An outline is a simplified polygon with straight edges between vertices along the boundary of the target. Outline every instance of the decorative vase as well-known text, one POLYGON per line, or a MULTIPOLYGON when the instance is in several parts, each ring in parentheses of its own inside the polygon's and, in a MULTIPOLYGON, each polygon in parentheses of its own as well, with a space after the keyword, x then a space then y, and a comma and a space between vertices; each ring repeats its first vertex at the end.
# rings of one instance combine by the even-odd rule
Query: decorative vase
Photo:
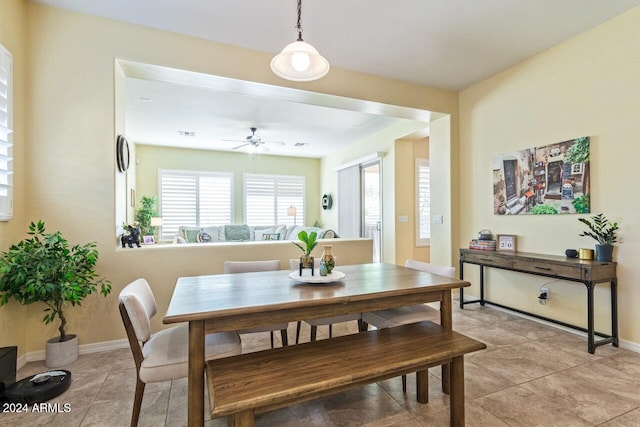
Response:
POLYGON ((321 262, 324 262, 326 265, 327 273, 330 274, 335 266, 335 261, 334 257, 332 253, 332 246, 330 245, 326 245, 322 247, 324 248, 324 250, 321 256, 321 262))
POLYGON ((59 337, 51 338, 46 342, 45 361, 45 365, 49 368, 58 368, 72 363, 78 359, 78 340, 76 335, 67 335, 67 340, 60 342, 59 337))
POLYGON ((322 260, 320 263, 319 272, 320 276, 327 276, 328 272, 327 264, 326 262, 322 260))
POLYGON ((596 259, 597 261, 606 262, 611 262, 612 260, 613 249, 613 245, 603 245, 597 244, 595 245, 596 253, 596 259))

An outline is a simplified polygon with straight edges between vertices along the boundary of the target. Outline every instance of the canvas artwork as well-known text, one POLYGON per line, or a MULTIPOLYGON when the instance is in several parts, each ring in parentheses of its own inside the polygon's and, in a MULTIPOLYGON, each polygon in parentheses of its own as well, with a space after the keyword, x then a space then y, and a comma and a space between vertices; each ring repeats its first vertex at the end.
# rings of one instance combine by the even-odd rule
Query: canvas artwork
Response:
POLYGON ((554 214, 590 213, 589 159, 590 137, 581 137, 575 139, 523 150, 493 157, 493 207, 495 215, 554 214))

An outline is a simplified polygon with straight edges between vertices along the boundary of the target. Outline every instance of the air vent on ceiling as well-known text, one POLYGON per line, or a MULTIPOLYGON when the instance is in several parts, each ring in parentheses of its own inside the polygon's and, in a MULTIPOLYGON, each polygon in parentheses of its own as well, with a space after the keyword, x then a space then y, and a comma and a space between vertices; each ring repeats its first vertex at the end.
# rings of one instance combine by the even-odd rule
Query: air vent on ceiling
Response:
POLYGON ((189 131, 183 131, 179 130, 178 133, 179 135, 189 137, 193 137, 195 136, 195 132, 189 131))

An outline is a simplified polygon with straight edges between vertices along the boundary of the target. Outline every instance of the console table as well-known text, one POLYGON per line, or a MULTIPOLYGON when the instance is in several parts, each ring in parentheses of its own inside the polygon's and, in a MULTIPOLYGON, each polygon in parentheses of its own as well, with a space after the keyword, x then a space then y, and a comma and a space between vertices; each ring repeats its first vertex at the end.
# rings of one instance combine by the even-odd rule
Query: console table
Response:
POLYGON ((594 260, 585 260, 533 253, 477 250, 469 249, 460 249, 460 280, 464 278, 464 263, 480 265, 480 299, 464 301, 462 288, 460 288, 460 308, 463 309, 465 304, 480 303, 483 307, 485 303, 507 309, 568 327, 587 332, 588 338, 588 351, 593 354, 597 346, 608 344, 618 347, 617 302, 617 287, 616 262, 602 262, 594 260), (583 283, 587 290, 587 329, 486 300, 484 296, 485 281, 484 272, 485 267, 495 268, 583 283), (596 283, 610 282, 611 296, 611 335, 607 335, 594 330, 594 290, 596 283), (598 341, 594 340, 596 335, 605 338, 598 341))

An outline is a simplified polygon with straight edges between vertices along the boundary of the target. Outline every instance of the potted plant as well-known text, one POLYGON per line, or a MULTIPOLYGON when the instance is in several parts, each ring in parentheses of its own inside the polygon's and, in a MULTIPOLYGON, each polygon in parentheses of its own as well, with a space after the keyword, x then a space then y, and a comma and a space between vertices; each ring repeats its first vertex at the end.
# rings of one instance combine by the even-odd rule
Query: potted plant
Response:
POLYGON ((299 232, 297 236, 300 243, 296 242, 291 242, 295 245, 302 250, 303 254, 300 258, 300 261, 302 268, 312 268, 314 260, 312 256, 310 255, 312 251, 316 246, 318 244, 317 239, 317 234, 314 230, 310 233, 306 233, 308 232, 304 230, 299 232))
POLYGON ((141 236, 154 235, 154 227, 151 226, 151 217, 157 217, 158 215, 155 205, 156 205, 156 196, 143 196, 140 201, 141 206, 136 211, 135 215, 135 219, 140 228, 141 236))
POLYGON ((593 238, 599 243, 595 245, 596 253, 596 260, 601 261, 608 262, 612 261, 613 245, 617 239, 616 231, 620 228, 616 222, 611 222, 601 213, 600 213, 589 218, 578 218, 579 221, 587 225, 588 230, 581 233, 580 236, 593 238))
POLYGON ((67 302, 73 306, 80 305, 84 298, 99 289, 101 294, 106 297, 111 291, 111 283, 107 280, 99 277, 94 268, 99 256, 95 243, 70 246, 68 242, 58 230, 54 233, 45 233, 45 225, 41 220, 36 224, 31 222, 28 233, 31 237, 11 246, 0 258, 0 306, 5 305, 12 296, 18 302, 26 305, 42 301, 46 306, 43 320, 46 325, 58 319, 60 323, 58 328, 60 335, 47 341, 46 350, 46 366, 51 367, 59 367, 70 363, 77 359, 78 351, 77 337, 66 333, 65 327, 67 322, 64 310, 67 302))

